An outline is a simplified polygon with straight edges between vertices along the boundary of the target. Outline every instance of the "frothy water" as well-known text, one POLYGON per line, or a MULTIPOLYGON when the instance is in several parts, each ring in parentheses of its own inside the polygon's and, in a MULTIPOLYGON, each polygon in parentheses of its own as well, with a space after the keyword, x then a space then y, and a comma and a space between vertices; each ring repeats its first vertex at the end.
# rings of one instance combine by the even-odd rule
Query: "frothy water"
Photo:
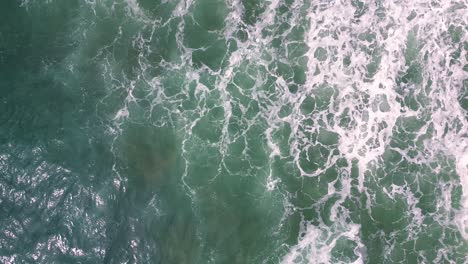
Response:
POLYGON ((0 3, 0 112, 0 263, 34 262, 39 263, 349 263, 463 263, 468 261, 468 40, 468 1, 378 1, 225 0, 163 1, 137 0, 115 1, 10 1, 0 3))

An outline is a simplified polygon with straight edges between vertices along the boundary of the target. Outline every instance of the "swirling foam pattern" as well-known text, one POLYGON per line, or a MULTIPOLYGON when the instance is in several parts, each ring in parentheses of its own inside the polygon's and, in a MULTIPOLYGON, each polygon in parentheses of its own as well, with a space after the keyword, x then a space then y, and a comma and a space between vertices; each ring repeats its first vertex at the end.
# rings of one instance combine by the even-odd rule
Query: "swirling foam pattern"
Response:
POLYGON ((0 4, 0 263, 386 263, 468 263, 468 2, 464 0, 266 0, 3 0, 0 4))

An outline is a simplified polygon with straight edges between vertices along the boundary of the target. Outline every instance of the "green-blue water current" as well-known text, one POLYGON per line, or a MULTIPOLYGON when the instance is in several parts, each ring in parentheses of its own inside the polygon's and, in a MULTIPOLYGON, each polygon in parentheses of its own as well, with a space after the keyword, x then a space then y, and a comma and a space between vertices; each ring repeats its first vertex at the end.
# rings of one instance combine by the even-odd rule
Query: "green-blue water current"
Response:
POLYGON ((0 5, 0 263, 434 263, 468 263, 468 2, 464 0, 371 0, 277 0, 265 1, 239 0, 1 0, 0 5))

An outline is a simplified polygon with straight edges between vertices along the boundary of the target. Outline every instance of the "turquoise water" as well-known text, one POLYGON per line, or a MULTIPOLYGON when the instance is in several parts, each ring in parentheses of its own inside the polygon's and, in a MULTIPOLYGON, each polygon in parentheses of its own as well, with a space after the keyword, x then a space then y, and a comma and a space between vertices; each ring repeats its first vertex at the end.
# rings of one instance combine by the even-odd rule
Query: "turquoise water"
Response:
POLYGON ((468 19, 467 1, 393 1, 211 0, 68 0, 4 0, 0 2, 0 263, 373 263, 468 263, 468 19))

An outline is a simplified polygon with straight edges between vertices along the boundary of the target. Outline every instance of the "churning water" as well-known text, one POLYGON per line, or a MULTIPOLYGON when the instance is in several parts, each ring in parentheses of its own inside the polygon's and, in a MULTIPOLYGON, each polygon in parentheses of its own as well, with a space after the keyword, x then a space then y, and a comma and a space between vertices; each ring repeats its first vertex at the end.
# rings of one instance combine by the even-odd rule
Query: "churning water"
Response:
POLYGON ((119 0, 1 0, 0 9, 0 263, 334 263, 468 263, 468 1, 462 0, 119 0))

